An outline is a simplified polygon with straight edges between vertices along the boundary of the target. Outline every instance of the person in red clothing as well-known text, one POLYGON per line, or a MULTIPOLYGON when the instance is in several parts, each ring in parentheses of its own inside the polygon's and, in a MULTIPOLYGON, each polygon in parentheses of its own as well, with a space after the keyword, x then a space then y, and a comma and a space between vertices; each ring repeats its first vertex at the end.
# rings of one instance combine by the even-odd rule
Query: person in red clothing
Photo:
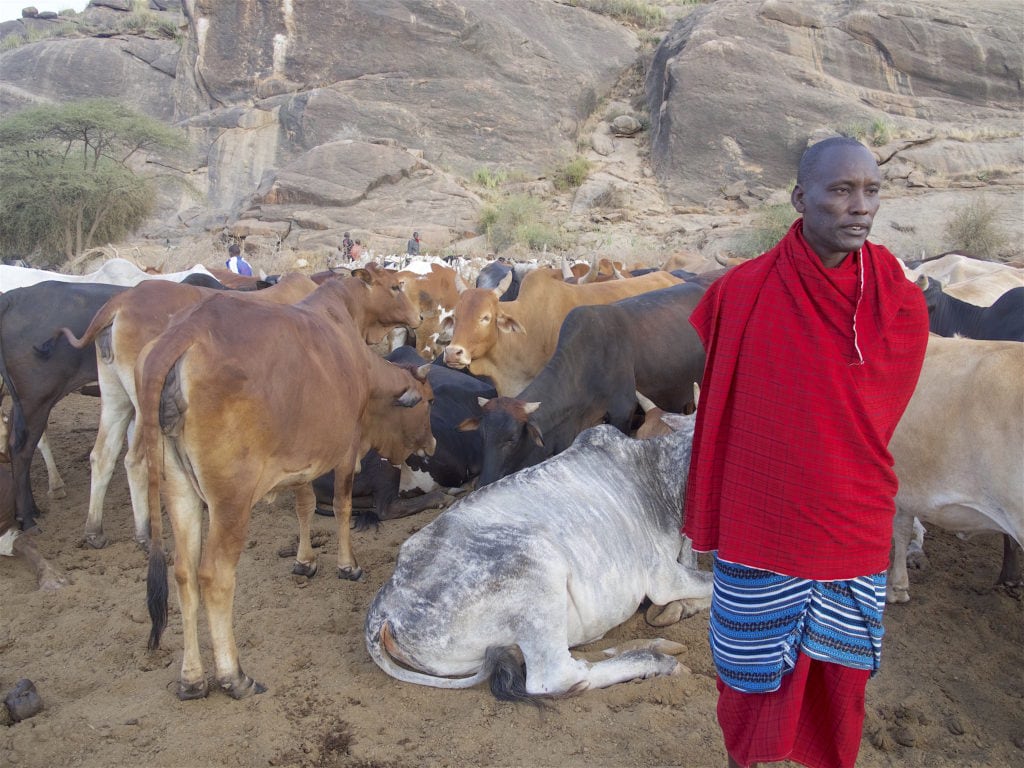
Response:
POLYGON ((866 684, 880 660, 885 586, 897 486, 887 445, 917 383, 927 343, 928 318, 922 294, 889 251, 866 240, 879 205, 881 174, 872 153, 855 139, 834 136, 810 147, 802 157, 791 202, 801 216, 774 249, 733 269, 711 286, 690 318, 707 351, 684 509, 684 529, 697 551, 714 552, 714 582, 709 635, 719 686, 718 717, 731 767, 790 760, 815 768, 843 768, 855 765, 862 733, 866 684))

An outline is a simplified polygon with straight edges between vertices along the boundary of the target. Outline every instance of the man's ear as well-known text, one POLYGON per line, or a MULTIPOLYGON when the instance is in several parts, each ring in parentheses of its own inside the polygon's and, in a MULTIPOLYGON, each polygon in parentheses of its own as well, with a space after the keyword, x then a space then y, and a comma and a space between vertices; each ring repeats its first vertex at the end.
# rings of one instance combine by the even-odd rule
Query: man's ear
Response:
POLYGON ((802 214, 805 208, 804 199, 804 190, 798 185, 796 185, 791 194, 791 203, 796 210, 798 212, 802 214))

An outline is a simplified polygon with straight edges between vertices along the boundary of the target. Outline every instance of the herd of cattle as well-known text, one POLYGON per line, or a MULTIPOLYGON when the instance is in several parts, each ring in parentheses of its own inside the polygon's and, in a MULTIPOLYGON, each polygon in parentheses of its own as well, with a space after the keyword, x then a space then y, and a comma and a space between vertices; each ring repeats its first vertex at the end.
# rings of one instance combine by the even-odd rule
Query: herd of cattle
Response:
MULTIPOLYGON (((46 459, 52 497, 63 486, 44 436, 50 411, 65 395, 99 383, 101 416, 94 450, 85 542, 105 547, 102 519, 105 494, 123 445, 137 541, 149 549, 150 648, 157 647, 167 620, 168 570, 162 539, 162 510, 171 522, 185 649, 176 693, 185 700, 208 694, 198 635, 198 605, 205 603, 212 639, 216 684, 236 699, 264 690, 239 664, 232 617, 236 570, 254 504, 276 488, 294 490, 299 535, 293 572, 311 577, 318 570, 309 530, 314 511, 336 517, 339 577, 361 579, 350 528, 456 502, 402 545, 393 575, 375 598, 364 625, 367 649, 380 668, 397 679, 441 687, 466 687, 490 678, 494 695, 514 700, 568 693, 673 671, 677 663, 662 641, 623 649, 598 664, 574 659, 568 648, 599 638, 650 599, 649 621, 658 625, 690 615, 709 603, 710 581, 679 534, 682 499, 704 352, 687 318, 717 272, 624 271, 618 265, 553 268, 492 262, 472 271, 425 259, 390 269, 373 263, 309 276, 293 272, 269 282, 200 267, 173 275, 146 274, 127 262, 112 259, 99 272, 80 277, 0 266, 0 372, 10 402, 9 469, 0 473, 0 554, 24 553, 45 589, 61 585, 60 568, 42 559, 22 531, 37 527, 29 470, 37 446, 46 459), (369 499, 370 508, 353 517, 353 499, 369 499)), ((1024 270, 953 254, 906 268, 926 296, 933 331, 919 385, 890 445, 899 479, 889 602, 908 601, 907 555, 921 557, 922 522, 967 534, 989 530, 1004 534, 1003 583, 1020 583, 1024 507, 1024 270)))

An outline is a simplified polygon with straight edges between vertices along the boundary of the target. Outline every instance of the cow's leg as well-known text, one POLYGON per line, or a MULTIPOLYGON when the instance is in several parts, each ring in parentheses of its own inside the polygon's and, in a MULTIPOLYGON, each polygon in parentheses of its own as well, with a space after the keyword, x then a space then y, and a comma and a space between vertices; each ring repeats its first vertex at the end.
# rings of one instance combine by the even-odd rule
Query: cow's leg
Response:
POLYGON ((887 583, 887 592, 886 599, 888 603, 904 603, 909 601, 909 579, 906 560, 908 547, 914 532, 914 517, 897 509, 894 521, 891 560, 887 583))
POLYGON ((217 683, 234 698, 239 699, 267 690, 264 686, 245 675, 240 666, 233 629, 233 605, 238 561, 246 540, 251 508, 245 503, 211 500, 209 530, 205 549, 199 571, 199 579, 213 644, 217 683))
POLYGON ((178 699, 186 700, 206 697, 208 689, 200 653, 198 634, 199 587, 198 568, 202 545, 203 504, 177 460, 176 453, 169 449, 164 452, 165 457, 163 487, 166 510, 171 523, 175 542, 174 571, 182 617, 183 637, 183 657, 177 692, 178 699))
POLYGON ((13 551, 15 555, 21 558, 26 562, 36 575, 38 588, 44 591, 51 591, 56 590, 67 583, 66 576, 42 556, 37 549, 34 534, 30 533, 16 536, 13 545, 13 551))
POLYGON ((120 384, 111 383, 104 391, 101 407, 100 421, 95 444, 90 456, 91 472, 91 482, 89 506, 85 530, 85 541, 94 548, 104 548, 108 542, 103 532, 102 520, 104 499, 130 421, 134 413, 134 408, 120 384))
POLYGON ((16 402, 12 409, 12 427, 9 437, 9 453, 14 479, 16 516, 23 531, 36 529, 36 518, 39 512, 31 488, 31 466, 35 451, 46 426, 48 416, 56 399, 36 403, 16 402), (23 425, 21 429, 16 429, 19 419, 16 411, 21 410, 23 425))
POLYGON ((1024 583, 1022 576, 1022 565, 1021 561, 1022 547, 1010 536, 1003 533, 1003 563, 997 583, 1010 586, 1018 586, 1024 583))
POLYGON ((48 495, 53 499, 58 499, 65 498, 66 495, 64 482, 58 470, 46 432, 44 431, 40 438, 38 445, 38 449, 43 458, 47 470, 48 480, 48 495))
POLYGON ((148 550, 150 542, 150 522, 147 490, 149 477, 147 464, 142 453, 143 447, 135 432, 137 422, 134 417, 129 420, 127 431, 127 449, 124 461, 132 506, 136 541, 139 545, 148 550))
POLYGON ((311 483, 294 488, 295 498, 295 509, 299 530, 299 537, 296 555, 296 561, 292 569, 293 574, 312 577, 317 573, 317 558, 311 543, 310 524, 316 505, 316 497, 311 483))
MULTIPOLYGON (((713 575, 709 572, 689 567, 681 562, 673 562, 657 568, 652 575, 651 582, 647 595, 653 604, 646 614, 646 620, 654 626, 667 626, 689 617, 710 606, 713 581, 713 575)), ((687 549, 688 542, 685 542, 678 556, 688 562, 694 560, 692 548, 687 549)))
POLYGON ((526 692, 532 695, 576 694, 590 688, 602 688, 630 680, 672 674, 677 671, 678 663, 674 657, 650 649, 630 650, 612 658, 594 663, 573 658, 568 648, 568 634, 564 617, 548 616, 545 622, 544 611, 533 611, 518 644, 522 652, 526 669, 526 692))
POLYGON ((352 508, 352 491, 355 462, 341 465, 335 468, 335 480, 334 507, 338 533, 338 574, 339 578, 357 581, 362 577, 363 573, 356 560, 352 549, 350 528, 352 508))

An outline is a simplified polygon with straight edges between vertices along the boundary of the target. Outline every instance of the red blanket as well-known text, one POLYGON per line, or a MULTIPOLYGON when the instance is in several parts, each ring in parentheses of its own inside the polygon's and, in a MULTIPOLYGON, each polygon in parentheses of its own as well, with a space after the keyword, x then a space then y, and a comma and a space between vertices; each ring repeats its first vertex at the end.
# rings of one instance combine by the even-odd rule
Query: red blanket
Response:
POLYGON ((887 569, 897 483, 887 445, 917 382, 927 343, 928 319, 921 289, 906 279, 896 258, 885 248, 869 243, 835 269, 826 269, 802 236, 802 220, 796 221, 780 244, 764 255, 730 271, 712 285, 690 318, 707 350, 684 512, 684 529, 698 551, 718 550, 723 559, 791 576, 821 580, 847 579, 887 569))

